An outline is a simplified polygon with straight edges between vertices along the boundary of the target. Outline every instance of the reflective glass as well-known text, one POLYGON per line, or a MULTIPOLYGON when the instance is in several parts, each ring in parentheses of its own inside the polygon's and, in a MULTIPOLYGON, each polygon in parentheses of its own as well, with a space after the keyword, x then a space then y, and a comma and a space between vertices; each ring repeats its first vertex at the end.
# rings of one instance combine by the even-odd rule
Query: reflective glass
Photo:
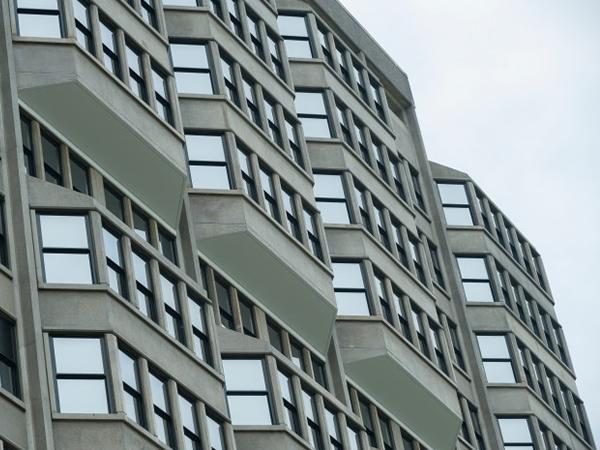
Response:
POLYGON ((222 432, 220 424, 210 417, 207 417, 207 426, 210 446, 211 450, 222 450, 224 449, 222 432))
POLYGON ((319 92, 296 92, 295 102, 296 108, 299 114, 309 114, 326 115, 326 110, 324 102, 323 94, 319 92))
POLYGON ((205 45, 175 44, 171 44, 170 47, 174 67, 205 69, 209 69, 209 64, 205 45))
POLYGON ((529 428, 527 418, 499 418, 498 420, 504 444, 518 443, 522 443, 524 444, 532 442, 531 434, 529 428))
POLYGON ((505 336, 501 335, 478 335, 477 338, 482 357, 486 359, 490 358, 493 359, 510 359, 510 355, 505 336))
POLYGON ((103 227, 103 237, 105 249, 105 253, 108 258, 117 263, 121 262, 120 261, 120 242, 118 238, 109 231, 103 227))
POLYGON ((288 58, 312 58, 312 52, 309 40, 285 40, 284 42, 288 58))
POLYGON ((363 281, 361 268, 359 263, 332 263, 332 267, 334 272, 334 288, 351 288, 364 289, 364 281, 363 281))
POLYGON ((190 170, 192 181, 192 185, 194 188, 213 189, 230 189, 230 185, 228 176, 227 167, 223 166, 208 166, 195 165, 190 166, 190 170))
POLYGON ((138 384, 136 370, 136 364, 134 359, 124 352, 120 350, 119 354, 119 358, 121 374, 122 381, 127 384, 134 389, 138 389, 138 384))
POLYGON ((90 264, 90 258, 88 254, 72 254, 47 253, 43 254, 45 281, 49 283, 82 284, 90 284, 93 282, 90 264))
POLYGON ((324 223, 349 224, 350 222, 347 206, 345 202, 317 202, 321 215, 322 219, 324 223))
POLYGON ((465 226, 472 226, 473 222, 471 214, 469 208, 461 207, 449 207, 445 206, 447 207, 443 207, 445 217, 448 225, 465 226))
POLYGON ((304 16, 293 16, 279 15, 277 19, 279 29, 281 35, 290 36, 307 37, 308 35, 306 21, 304 16))
POLYGON ((331 133, 328 122, 327 118, 312 118, 302 117, 301 120, 305 136, 308 138, 331 138, 331 133))
POLYGON ((482 302, 493 302, 494 300, 493 294, 489 282, 463 282, 463 286, 465 293, 467 301, 482 302))
POLYGON ((484 258, 475 258, 459 257, 457 258, 462 278, 465 279, 473 279, 488 280, 488 274, 484 258))
POLYGON ((57 383, 60 411, 61 413, 91 413, 104 414, 108 413, 108 407, 106 387, 104 380, 90 379, 60 379, 56 381, 57 383))
POLYGON ((176 71, 175 74, 175 78, 177 90, 178 93, 195 94, 213 94, 211 78, 209 73, 185 72, 176 71))
POLYGON ((370 315, 366 294, 362 292, 336 292, 335 294, 338 310, 337 315, 353 315, 366 316, 370 315))
POLYGON ((468 201, 464 184, 452 184, 438 183, 438 187, 440 194, 441 199, 443 204, 468 204, 468 201))
POLYGON ((228 402, 231 414, 231 420, 234 425, 270 425, 272 424, 267 396, 228 396, 228 402))
POLYGON ((225 155, 224 144, 222 136, 216 135, 197 135, 187 134, 185 137, 189 160, 204 161, 220 161, 225 162, 225 155))
POLYGON ((42 244, 44 248, 62 248, 77 249, 88 248, 87 226, 85 216, 65 216, 39 215, 42 239, 42 244))
POLYGON ((483 364, 487 380, 490 383, 515 383, 515 378, 513 370, 512 365, 509 361, 484 361, 483 364))
POLYGON ((345 196, 343 187, 342 178, 340 175, 321 174, 314 174, 315 188, 314 187, 316 197, 336 198, 344 198, 345 196))
POLYGON ((59 38, 62 36, 61 31, 60 20, 58 15, 50 15, 28 14, 21 13, 18 15, 19 23, 19 33, 21 36, 36 37, 44 37, 59 38))
POLYGON ((56 368, 57 374, 104 374, 104 369, 101 344, 100 339, 84 338, 64 338, 54 337, 53 342, 56 368))
POLYGON ((265 391, 266 389, 262 360, 223 360, 223 364, 225 376, 226 386, 228 391, 265 391))

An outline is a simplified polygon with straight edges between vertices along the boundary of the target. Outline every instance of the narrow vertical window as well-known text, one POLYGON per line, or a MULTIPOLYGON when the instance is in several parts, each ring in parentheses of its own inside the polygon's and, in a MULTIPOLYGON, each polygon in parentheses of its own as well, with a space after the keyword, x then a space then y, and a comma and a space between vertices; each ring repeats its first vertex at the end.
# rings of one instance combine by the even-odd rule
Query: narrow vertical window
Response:
POLYGON ((253 337, 257 337, 255 320, 253 304, 246 298, 242 294, 238 293, 238 299, 240 314, 240 318, 242 326, 242 330, 245 335, 253 337))
POLYGON ((87 195, 91 193, 89 177, 89 169, 88 165, 79 158, 70 153, 69 162, 71 174, 72 187, 74 191, 87 195))
POLYGON ((385 158, 386 151, 382 144, 379 140, 372 136, 372 150, 375 157, 375 161, 378 173, 381 178, 384 182, 388 183, 388 176, 387 174, 388 170, 387 164, 385 158))
POLYGON ((188 307, 192 329, 193 350, 196 355, 205 362, 212 363, 212 359, 206 319, 204 305, 200 301, 188 296, 188 307))
POLYGON ((320 24, 318 24, 317 28, 317 32, 318 40, 322 50, 324 59, 330 67, 334 67, 332 54, 328 39, 329 31, 325 27, 320 24))
POLYGON ((404 304, 403 299, 403 293, 395 286, 393 286, 393 299, 397 314, 400 325, 400 329, 404 337, 410 341, 412 341, 409 325, 408 318, 404 304))
POLYGON ((286 186, 282 186, 282 196, 288 229, 292 235, 295 239, 301 242, 302 240, 302 236, 300 228, 300 224, 297 210, 296 205, 294 199, 294 194, 292 190, 286 186))
POLYGON ((104 359, 103 341, 99 338, 87 338, 53 337, 52 343, 55 377, 55 385, 57 392, 58 410, 63 413, 109 414, 109 407, 104 359))
POLYGON ((414 264, 415 270, 417 277, 421 283, 425 284, 426 283, 424 267, 423 262, 421 255, 420 248, 421 244, 419 240, 415 237, 409 237, 409 247, 412 259, 414 264))
POLYGON ((160 225, 158 228, 158 245, 160 253, 167 259, 171 262, 176 265, 178 264, 177 252, 176 237, 162 227, 160 225))
POLYGON ((477 339, 479 346, 487 381, 490 383, 514 383, 516 382, 512 360, 507 343, 507 339, 505 335, 478 335, 477 339))
POLYGON ((259 109, 256 92, 256 84, 254 80, 250 78, 248 74, 242 74, 242 85, 247 109, 247 113, 252 121, 258 126, 261 127, 261 121, 259 109))
POLYGON ((431 357, 427 343, 426 333, 425 328, 421 315, 421 310, 417 306, 413 304, 411 308, 412 317, 417 337, 418 345, 420 350, 426 357, 430 359, 431 357))
POLYGON ((48 182, 59 185, 64 186, 64 179, 62 167, 60 144, 55 138, 46 132, 42 130, 41 141, 44 164, 45 180, 48 182))
POLYGON ((312 212, 305 204, 303 212, 305 228, 306 228, 308 240, 308 245, 309 249, 314 256, 323 261, 323 254, 318 228, 316 214, 313 210, 312 212))
POLYGON ((295 104, 299 119, 303 125, 304 133, 307 138, 330 138, 332 137, 328 114, 325 104, 324 94, 321 92, 296 92, 295 104))
POLYGON ((280 223, 280 217, 273 183, 272 174, 265 168, 261 166, 259 170, 262 188, 263 198, 265 203, 265 207, 270 216, 276 221, 280 223))
POLYGON ((22 140, 24 159, 26 173, 31 176, 36 176, 36 172, 35 168, 34 157, 33 141, 32 136, 32 125, 31 120, 27 117, 22 114, 20 120, 22 140))
POLYGON ((398 258, 400 262, 404 267, 408 269, 408 257, 406 247, 403 236, 402 231, 403 226, 396 220, 392 217, 392 234, 395 246, 398 254, 398 258))
POLYGON ((504 449, 509 450, 513 448, 523 450, 533 450, 534 448, 531 432, 529 426, 528 419, 524 417, 516 418, 498 418, 498 423, 500 428, 504 449))
POLYGON ((341 134, 340 138, 349 146, 351 147, 353 146, 350 128, 347 115, 346 116, 347 107, 339 102, 336 102, 336 112, 340 128, 341 134))
POLYGON ((151 371, 149 374, 153 408, 153 418, 155 426, 155 432, 159 440, 171 448, 175 448, 175 443, 173 425, 166 380, 151 371))
POLYGON ((208 413, 206 418, 207 424, 207 431, 209 442, 209 450, 222 450, 226 449, 224 441, 222 425, 221 421, 215 419, 208 413))
POLYGON ((342 175, 338 174, 318 174, 314 174, 315 187, 314 187, 317 206, 320 210, 322 219, 326 223, 349 224, 350 220, 344 188, 342 175))
POLYGON ((17 11, 19 35, 31 37, 43 37, 58 38, 62 37, 61 17, 61 13, 58 0, 17 0, 17 11))
POLYGON ((172 111, 168 87, 166 77, 160 70, 153 66, 151 70, 153 83, 156 106, 156 110, 160 118, 170 124, 173 123, 172 111))
POLYGON ((240 18, 239 8, 237 0, 226 0, 226 4, 227 8, 232 29, 237 36, 244 41, 243 29, 242 24, 240 18))
POLYGON ((124 409, 127 416, 132 420, 141 426, 145 427, 145 419, 142 392, 139 377, 139 370, 137 362, 137 358, 133 356, 128 352, 120 348, 119 351, 119 358, 122 386, 123 391, 124 409))
POLYGON ((193 44, 184 44, 172 43, 170 47, 173 63, 177 92, 181 94, 214 94, 207 48, 205 45, 193 44))
POLYGON ((288 143, 293 160, 301 167, 304 168, 305 166, 304 159, 301 148, 299 139, 298 128, 299 124, 288 117, 285 117, 285 125, 288 143))
POLYGON ((272 425, 269 394, 265 378, 265 374, 262 360, 254 359, 224 359, 223 364, 225 377, 226 393, 233 425, 272 425))
POLYGON ((383 442, 384 450, 393 450, 395 449, 393 437, 390 420, 381 413, 379 413, 379 421, 382 437, 383 442))
POLYGON ((461 369, 466 370, 465 360, 460 341, 457 326, 456 324, 447 319, 449 333, 454 355, 455 360, 458 365, 461 369))
POLYGON ((233 330, 235 329, 235 324, 229 286, 225 281, 220 278, 215 279, 217 303, 218 301, 221 324, 224 327, 233 330))
POLYGON ((269 132, 272 139, 275 144, 280 147, 283 147, 283 143, 282 130, 274 100, 269 98, 265 95, 264 101, 264 105, 269 132))
POLYGON ((74 0, 73 3, 75 22, 76 36, 78 43, 90 53, 94 54, 94 45, 92 32, 90 22, 89 3, 85 0, 74 0))
POLYGON ((183 430, 184 444, 184 448, 192 450, 199 449, 201 448, 201 444, 200 433, 195 406, 195 401, 189 397, 179 392, 178 398, 180 414, 181 414, 181 423, 183 430))
POLYGON ((105 204, 106 208, 120 220, 124 222, 124 196, 117 189, 110 185, 105 181, 104 184, 104 190, 105 204))
POLYGON ((389 324, 393 323, 392 313, 389 298, 385 286, 385 279, 383 275, 375 272, 375 286, 378 297, 379 302, 381 306, 383 317, 389 324))
POLYGON ((470 208, 470 204, 467 197, 464 184, 437 183, 438 188, 446 221, 447 224, 451 226, 473 226, 473 221, 470 208))
POLYGON ((301 430, 299 420, 296 398, 293 388, 292 382, 289 376, 278 370, 278 379, 280 388, 282 395, 285 412, 285 423, 292 431, 298 435, 301 435, 301 430))
POLYGON ((102 59, 105 67, 116 76, 120 78, 120 68, 115 27, 105 18, 101 16, 100 23, 100 31, 102 46, 102 59))
POLYGON ((364 280, 360 263, 333 262, 332 266, 334 273, 333 285, 338 309, 338 315, 355 315, 366 316, 370 315, 370 310, 364 280))
POLYGON ((134 206, 132 209, 132 217, 133 227, 134 231, 139 237, 148 242, 150 241, 150 226, 148 216, 138 208, 134 206))
POLYGON ((269 51, 271 67, 278 76, 283 79, 285 75, 279 44, 279 39, 274 33, 267 32, 267 39, 269 51))
POLYGON ((327 428, 327 432, 329 439, 330 449, 335 450, 342 450, 343 446, 341 441, 339 429, 339 425, 336 414, 326 407, 324 412, 327 428))
POLYGON ((313 395, 303 390, 302 392, 302 396, 305 414, 308 427, 308 440, 312 448, 319 450, 323 450, 323 444, 321 436, 321 427, 318 415, 316 402, 313 395))
POLYGON ((351 85, 351 78, 350 73, 346 59, 347 50, 343 47, 341 43, 337 42, 335 44, 335 52, 339 65, 340 69, 340 73, 343 79, 346 84, 351 85))
POLYGON ((392 176, 395 189, 396 193, 404 200, 407 201, 406 190, 402 176, 403 170, 403 165, 401 161, 395 156, 390 153, 390 161, 392 168, 392 176))
POLYGON ((360 217, 360 222, 366 230, 370 233, 372 233, 372 227, 371 220, 367 203, 366 194, 366 190, 355 181, 355 194, 356 200, 358 204, 358 208, 360 217))
POLYGON ((421 210, 426 211, 426 208, 424 196, 421 185, 420 176, 417 170, 411 167, 410 170, 410 175, 413 187, 414 199, 417 205, 421 210))
POLYGON ((0 314, 0 388, 5 390, 16 396, 20 396, 18 369, 17 360, 16 331, 14 323, 10 321, 4 316, 0 314))
POLYGON ((145 258, 141 256, 134 250, 132 253, 133 269, 136 285, 136 294, 140 311, 145 315, 152 320, 155 320, 155 303, 150 272, 149 262, 145 258))
POLYGON ((145 22, 154 28, 158 30, 158 24, 155 5, 154 2, 156 0, 140 0, 141 11, 141 15, 145 22))
POLYGON ((367 143, 366 129, 364 125, 355 117, 353 119, 357 146, 358 146, 355 150, 357 151, 362 159, 367 165, 371 166, 371 157, 367 143))
POLYGON ((484 302, 494 302, 494 297, 491 288, 487 266, 484 257, 457 257, 458 264, 460 270, 463 287, 467 301, 484 302))
POLYGON ((240 103, 237 85, 233 67, 233 63, 229 59, 222 56, 221 59, 221 64, 225 87, 225 94, 228 99, 232 102, 239 107, 240 103))
POLYGON ((389 250, 391 249, 390 244, 389 233, 386 222, 384 209, 382 205, 374 201, 373 204, 376 222, 380 242, 385 248, 389 250))
POLYGON ((313 54, 308 33, 308 28, 305 16, 296 16, 280 14, 277 19, 280 32, 281 35, 284 40, 288 58, 312 58, 313 54))
POLYGON ((240 147, 238 143, 238 155, 240 166, 241 172, 241 176, 243 185, 242 187, 247 195, 254 201, 257 202, 258 198, 255 179, 253 175, 253 171, 249 155, 242 149, 240 147))
POLYGON ((0 197, 0 264, 9 267, 9 251, 6 224, 5 205, 4 200, 0 197))
POLYGON ((381 90, 382 89, 379 83, 371 77, 370 82, 370 87, 374 104, 374 106, 378 116, 383 120, 386 121, 385 114, 384 106, 381 90))
POLYGON ((448 368, 445 360, 442 342, 441 331, 440 327, 436 324, 429 320, 429 329, 437 366, 445 373, 448 374, 448 368))
POLYGON ((128 298, 127 282, 126 277, 123 260, 121 242, 120 238, 114 233, 105 227, 103 227, 103 237, 106 259, 109 285, 111 289, 123 297, 128 298))
POLYGON ((190 172, 192 181, 193 188, 214 189, 230 189, 231 185, 229 176, 228 165, 225 153, 225 148, 223 136, 219 135, 210 135, 186 134, 185 138, 189 161, 190 172))
POLYGON ((160 283, 165 312, 165 328, 170 335, 177 340, 185 344, 185 338, 183 328, 183 320, 181 314, 181 305, 176 282, 165 275, 161 273, 160 276, 160 283))
POLYGON ((373 418, 371 412, 370 405, 364 398, 359 398, 359 409, 360 413, 367 436, 370 447, 378 447, 374 424, 373 418))
POLYGON ((438 252, 438 248, 429 240, 427 240, 430 258, 433 271, 434 279, 435 281, 440 287, 445 288, 445 284, 444 279, 442 268, 440 261, 438 252))
POLYGON ((41 240, 44 280, 48 283, 64 283, 87 284, 93 283, 91 255, 89 240, 88 224, 85 216, 51 215, 39 214, 39 221, 41 240))
POLYGON ((368 103, 368 96, 367 89, 363 72, 363 68, 361 64, 357 61, 353 61, 353 67, 354 75, 360 97, 366 102, 368 103))
POLYGON ((247 25, 253 50, 256 56, 263 60, 265 59, 264 49, 264 45, 262 40, 260 31, 259 20, 254 14, 250 12, 248 7, 246 7, 246 13, 247 25))
POLYGON ((131 43, 127 41, 126 46, 127 62, 129 78, 129 85, 131 89, 137 97, 146 102, 147 102, 146 82, 143 73, 142 64, 141 51, 131 43))

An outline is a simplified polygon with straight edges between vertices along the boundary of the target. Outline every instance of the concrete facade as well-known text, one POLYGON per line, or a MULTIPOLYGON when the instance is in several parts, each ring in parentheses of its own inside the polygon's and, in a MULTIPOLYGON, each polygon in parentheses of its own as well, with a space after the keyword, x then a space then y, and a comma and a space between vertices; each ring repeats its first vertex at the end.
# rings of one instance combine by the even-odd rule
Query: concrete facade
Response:
POLYGON ((269 450, 291 449, 472 450, 494 449, 579 450, 595 448, 540 254, 467 174, 427 161, 407 76, 336 0, 9 0, 0 6, 0 450, 134 449, 269 450))

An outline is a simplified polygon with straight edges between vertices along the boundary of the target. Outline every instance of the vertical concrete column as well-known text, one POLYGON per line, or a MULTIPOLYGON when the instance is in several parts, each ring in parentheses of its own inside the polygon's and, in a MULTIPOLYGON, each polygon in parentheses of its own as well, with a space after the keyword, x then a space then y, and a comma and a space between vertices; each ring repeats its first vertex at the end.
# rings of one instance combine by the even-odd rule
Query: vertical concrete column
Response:
MULTIPOLYGON (((100 27, 99 10, 96 4, 90 3, 89 11, 90 21, 90 27, 92 34, 93 38, 93 46, 94 50, 93 52, 99 59, 102 64, 102 54, 103 56, 101 33, 100 27)), ((144 77, 147 79, 145 74, 144 77)))
POLYGON ((181 449, 185 448, 183 432, 182 418, 180 409, 178 388, 176 382, 171 379, 166 380, 167 399, 172 421, 175 443, 176 443, 175 448, 181 449))
POLYGON ((482 215, 485 213, 481 209, 481 204, 478 208, 478 200, 475 189, 474 185, 470 180, 464 183, 467 198, 469 203, 474 225, 479 226, 484 226, 482 215))
POLYGON ((225 146, 227 153, 227 160, 229 164, 230 170, 230 175, 232 182, 232 188, 238 190, 243 190, 243 182, 241 176, 241 172, 237 149, 237 144, 235 139, 235 135, 231 132, 226 132, 224 135, 225 142, 225 146))
POLYGON ((144 411, 144 417, 147 417, 146 426, 151 435, 156 435, 156 427, 154 419, 154 410, 150 380, 148 362, 145 358, 140 358, 137 360, 138 368, 138 372, 140 384, 140 390, 142 395, 142 399, 144 411))
POLYGON ((156 322, 161 328, 165 329, 165 314, 162 290, 162 287, 160 281, 160 271, 158 261, 152 258, 150 258, 148 262, 149 268, 150 283, 152 286, 152 290, 154 298, 154 305, 156 322))
POLYGON ((370 260, 363 260, 362 264, 364 269, 366 281, 365 286, 367 293, 368 301, 370 301, 370 306, 371 314, 379 317, 383 317, 383 314, 380 302, 377 288, 375 285, 376 282, 375 277, 373 266, 370 260))
POLYGON ((91 211, 89 215, 89 236, 91 241, 90 244, 90 256, 92 260, 92 272, 96 275, 93 277, 96 284, 108 284, 108 275, 106 263, 106 257, 103 239, 103 234, 102 219, 100 213, 96 211, 91 211))
POLYGON ((187 291, 187 285, 183 282, 179 281, 176 286, 177 292, 177 296, 179 300, 179 308, 182 320, 183 325, 184 341, 184 345, 194 353, 195 353, 191 319, 190 314, 187 291))
POLYGON ((32 139, 33 153, 35 172, 40 179, 45 179, 45 174, 43 152, 42 142, 41 135, 41 128, 39 122, 35 121, 32 121, 31 134, 32 139))
POLYGON ((105 371, 107 375, 108 394, 112 408, 109 409, 113 412, 125 413, 122 384, 122 376, 119 361, 120 361, 118 344, 116 336, 112 334, 105 334, 104 337, 106 351, 105 364, 105 371))
POLYGON ((137 296, 136 276, 133 261, 133 256, 131 242, 130 238, 126 236, 120 238, 122 253, 122 259, 123 261, 126 279, 126 285, 129 296, 129 300, 135 307, 139 309, 139 302, 137 296))
POLYGON ((63 177, 63 186, 68 189, 73 190, 72 183, 71 172, 70 168, 69 159, 69 150, 66 144, 61 143, 59 148, 60 158, 60 162, 61 170, 63 177))

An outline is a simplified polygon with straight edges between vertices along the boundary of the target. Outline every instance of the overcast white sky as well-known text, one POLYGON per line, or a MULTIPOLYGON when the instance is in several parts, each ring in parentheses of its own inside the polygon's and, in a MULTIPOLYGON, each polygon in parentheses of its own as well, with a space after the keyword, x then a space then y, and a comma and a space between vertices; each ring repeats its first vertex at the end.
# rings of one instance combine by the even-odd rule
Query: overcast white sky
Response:
POLYGON ((469 173, 537 248, 543 257, 575 366, 580 392, 585 402, 597 443, 600 439, 600 297, 595 287, 600 279, 600 0, 341 0, 345 5, 408 74, 429 158, 469 173))

